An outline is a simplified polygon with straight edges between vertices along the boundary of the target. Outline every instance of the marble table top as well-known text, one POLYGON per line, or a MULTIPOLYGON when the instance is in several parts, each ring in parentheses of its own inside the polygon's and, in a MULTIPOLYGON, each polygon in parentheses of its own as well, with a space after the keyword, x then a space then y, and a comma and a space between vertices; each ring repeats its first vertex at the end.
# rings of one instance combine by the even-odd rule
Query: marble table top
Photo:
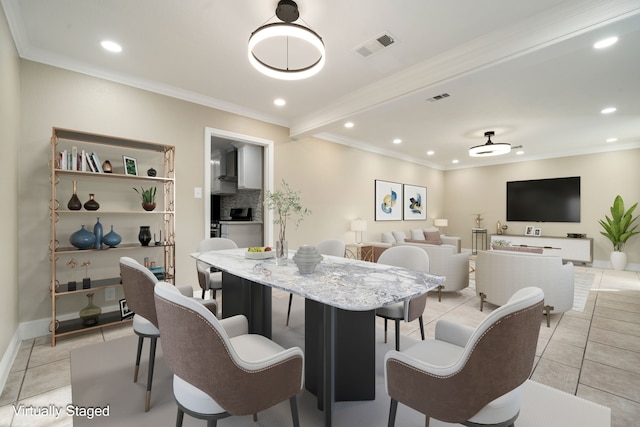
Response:
POLYGON ((284 266, 276 265, 275 259, 257 260, 245 258, 246 248, 240 248, 191 254, 191 256, 218 269, 242 278, 275 288, 284 290, 324 304, 351 311, 366 311, 403 301, 437 287, 445 282, 445 277, 409 269, 325 255, 312 274, 301 274, 292 258, 296 251, 289 251, 288 265, 284 266))

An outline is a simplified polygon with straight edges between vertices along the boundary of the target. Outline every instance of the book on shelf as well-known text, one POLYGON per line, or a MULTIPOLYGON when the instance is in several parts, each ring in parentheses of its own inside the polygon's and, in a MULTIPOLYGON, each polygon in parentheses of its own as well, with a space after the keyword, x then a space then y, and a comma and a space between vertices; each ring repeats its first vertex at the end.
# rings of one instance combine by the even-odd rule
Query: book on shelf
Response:
POLYGON ((104 173, 101 163, 98 156, 96 152, 92 152, 91 156, 94 162, 98 172, 103 173, 104 173))
POLYGON ((73 146, 71 152, 71 160, 70 169, 73 170, 78 170, 78 150, 76 146, 73 146))

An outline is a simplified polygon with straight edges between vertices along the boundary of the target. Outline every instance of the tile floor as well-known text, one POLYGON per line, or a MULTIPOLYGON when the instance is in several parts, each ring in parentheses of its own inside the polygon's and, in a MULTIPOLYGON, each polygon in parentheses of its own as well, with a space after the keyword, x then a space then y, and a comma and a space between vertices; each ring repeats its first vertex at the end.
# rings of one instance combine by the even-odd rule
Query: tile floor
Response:
MULTIPOLYGON (((612 427, 624 427, 635 425, 640 417, 640 272, 621 272, 577 266, 576 271, 592 272, 597 275, 584 312, 571 311, 561 315, 552 315, 550 328, 542 321, 536 359, 531 378, 536 381, 609 407, 612 411, 612 427)), ((51 417, 14 417, 14 405, 39 406, 53 405, 64 406, 71 401, 69 354, 70 349, 131 334, 131 326, 106 329, 59 340, 56 347, 51 348, 49 336, 23 341, 7 383, 0 397, 0 427, 31 426, 72 426, 72 418, 63 414, 54 425, 51 417)), ((487 305, 483 314, 479 310, 479 300, 471 288, 461 292, 445 294, 441 303, 435 295, 430 296, 424 316, 427 335, 432 337, 436 320, 440 318, 454 319, 472 326, 477 325, 494 307, 487 305)), ((402 334, 419 339, 418 324, 402 324, 402 334)))

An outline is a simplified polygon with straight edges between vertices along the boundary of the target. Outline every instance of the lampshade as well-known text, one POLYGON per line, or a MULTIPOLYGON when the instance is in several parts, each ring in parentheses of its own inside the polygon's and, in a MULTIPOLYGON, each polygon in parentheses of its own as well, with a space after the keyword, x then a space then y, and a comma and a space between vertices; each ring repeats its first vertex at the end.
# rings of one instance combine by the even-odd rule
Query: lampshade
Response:
POLYGON ((475 146, 469 149, 469 155, 473 157, 486 157, 506 154, 511 151, 511 145, 507 143, 495 143, 491 141, 491 136, 495 136, 495 132, 491 131, 488 131, 483 135, 488 138, 487 142, 483 145, 475 146))
POLYGON ((446 219, 435 219, 434 222, 434 226, 439 227, 447 227, 448 225, 448 220, 446 219))
POLYGON ((351 223, 350 227, 351 231, 359 232, 366 231, 367 229, 367 221, 362 219, 356 219, 351 221, 351 223))
MULTIPOLYGON (((299 16, 297 5, 293 0, 280 0, 275 14, 282 22, 265 24, 254 31, 249 38, 248 49, 248 58, 253 67, 262 73, 270 77, 283 80, 299 80, 313 76, 321 70, 325 63, 325 48, 322 39, 316 32, 305 26, 293 23, 299 16), (290 67, 290 63, 289 38, 293 38, 303 42, 305 46, 311 47, 318 55, 318 59, 306 65, 290 67), (277 65, 264 58, 260 59, 254 50, 260 43, 284 37, 286 42, 282 44, 282 58, 286 59, 285 63, 277 65)), ((275 44, 272 49, 277 50, 278 48, 275 44)))

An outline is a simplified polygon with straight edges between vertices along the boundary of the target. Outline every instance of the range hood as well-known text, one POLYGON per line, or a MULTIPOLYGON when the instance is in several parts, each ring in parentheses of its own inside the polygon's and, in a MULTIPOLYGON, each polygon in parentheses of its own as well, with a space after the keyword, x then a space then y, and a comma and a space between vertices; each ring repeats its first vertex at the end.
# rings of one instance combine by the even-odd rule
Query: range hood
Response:
POLYGON ((238 182, 237 172, 237 152, 234 148, 234 150, 228 151, 223 158, 224 159, 221 166, 221 174, 216 178, 221 181, 232 182, 238 182))

